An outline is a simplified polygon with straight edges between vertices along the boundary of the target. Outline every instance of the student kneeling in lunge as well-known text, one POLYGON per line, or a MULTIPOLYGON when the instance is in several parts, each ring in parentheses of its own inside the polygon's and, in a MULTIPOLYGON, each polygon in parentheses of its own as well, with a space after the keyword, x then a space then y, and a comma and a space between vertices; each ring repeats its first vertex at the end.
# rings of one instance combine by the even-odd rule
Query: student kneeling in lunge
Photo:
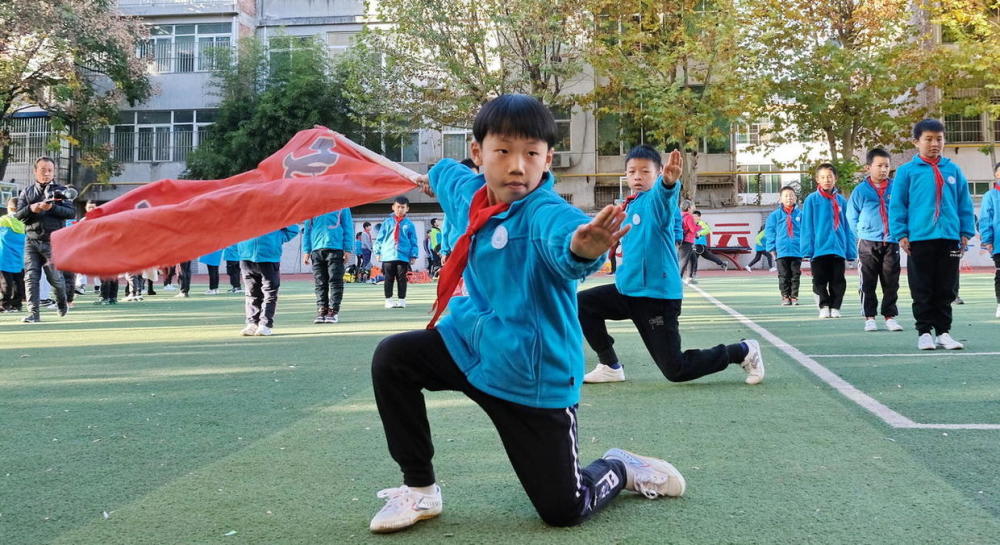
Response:
POLYGON ((597 353, 600 362, 585 378, 585 382, 592 383, 625 381, 624 369, 613 347, 614 340, 608 333, 605 320, 632 320, 653 360, 667 379, 673 382, 688 381, 726 369, 731 364, 740 364, 747 373, 746 382, 755 385, 764 379, 764 365, 758 341, 750 340, 728 345, 721 344, 706 350, 691 349, 682 352, 678 324, 683 292, 677 259, 677 252, 671 232, 675 214, 679 213, 677 200, 680 189, 681 157, 680 152, 671 152, 666 166, 662 167, 659 153, 650 146, 642 145, 631 149, 626 161, 626 175, 632 195, 625 200, 625 213, 632 230, 621 240, 623 259, 615 278, 615 284, 595 287, 579 293, 579 319, 588 343, 597 353))
POLYGON ((503 95, 484 105, 474 120, 472 151, 481 175, 447 158, 437 163, 426 178, 448 218, 468 217, 468 224, 440 274, 435 317, 427 329, 394 335, 382 341, 373 355, 372 374, 375 396, 391 456, 403 470, 403 486, 378 492, 387 502, 371 521, 371 532, 397 531, 442 513, 442 499, 432 466, 433 448, 422 390, 459 390, 487 412, 497 429, 512 466, 539 515, 548 524, 562 526, 578 525, 603 507, 624 488, 652 497, 681 495, 686 485, 682 476, 670 463, 613 449, 583 469, 579 465, 576 416, 583 376, 582 334, 577 320, 576 295, 578 280, 600 269, 608 249, 628 229, 619 231, 623 215, 619 207, 607 206, 592 220, 553 191, 554 178, 549 172, 557 130, 552 114, 536 99, 522 95, 503 95), (469 294, 448 300, 462 275, 469 294), (435 329, 432 325, 445 306, 451 310, 435 329))

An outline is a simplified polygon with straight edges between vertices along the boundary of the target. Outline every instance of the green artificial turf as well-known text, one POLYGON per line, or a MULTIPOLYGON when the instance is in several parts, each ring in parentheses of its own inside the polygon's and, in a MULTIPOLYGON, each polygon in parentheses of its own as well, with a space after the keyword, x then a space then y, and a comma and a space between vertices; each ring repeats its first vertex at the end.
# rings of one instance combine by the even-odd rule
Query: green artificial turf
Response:
MULTIPOLYGON (((242 298, 233 296, 149 297, 146 302, 94 308, 85 296, 65 320, 46 312, 40 325, 19 324, 19 316, 0 315, 0 541, 3 545, 451 543, 789 543, 1000 543, 1000 430, 895 430, 840 395, 772 346, 763 342, 768 374, 762 386, 747 386, 738 367, 686 384, 665 382, 628 321, 611 325, 629 382, 585 387, 579 413, 580 457, 586 462, 615 446, 669 459, 685 474, 689 489, 683 498, 650 501, 628 492, 584 525, 563 530, 540 523, 510 468, 495 432, 483 413, 463 396, 445 392, 426 394, 437 452, 435 462, 445 501, 444 515, 396 535, 374 536, 367 532, 369 518, 381 505, 374 492, 401 484, 399 472, 387 454, 369 380, 370 355, 379 340, 390 333, 424 327, 434 286, 411 284, 407 310, 385 310, 380 286, 348 285, 341 324, 312 325, 311 285, 303 281, 284 282, 272 338, 241 338, 242 298)), ((999 423, 997 358, 950 356, 940 358, 905 357, 875 360, 815 358, 857 387, 917 422, 999 423)), ((914 333, 862 333, 860 319, 817 320, 811 307, 776 307, 774 278, 733 274, 702 279, 702 288, 808 354, 916 353, 914 333)), ((965 275, 961 294, 970 304, 956 308, 955 338, 969 339, 969 352, 1000 351, 989 276, 965 275)), ((689 291, 681 320, 685 348, 705 347, 756 335, 700 296, 689 291)), ((906 293, 901 298, 904 325, 911 327, 906 293)), ((849 293, 845 315, 857 309, 855 298, 849 293)), ((588 350, 588 369, 597 360, 588 350)))

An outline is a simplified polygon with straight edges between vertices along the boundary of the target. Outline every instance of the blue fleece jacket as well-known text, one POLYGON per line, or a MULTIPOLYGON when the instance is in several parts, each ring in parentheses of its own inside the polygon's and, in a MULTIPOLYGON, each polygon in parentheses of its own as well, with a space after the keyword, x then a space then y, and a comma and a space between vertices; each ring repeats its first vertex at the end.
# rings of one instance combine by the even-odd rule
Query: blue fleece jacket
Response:
POLYGON ((813 258, 828 255, 835 255, 850 260, 857 259, 857 244, 853 231, 850 226, 846 215, 847 203, 846 199, 838 193, 834 196, 838 205, 839 224, 835 227, 835 221, 832 202, 817 191, 806 198, 803 204, 802 213, 800 248, 803 258, 813 258))
POLYGON ((399 225, 400 233, 398 247, 395 240, 394 231, 396 227, 396 222, 394 214, 390 214, 383 222, 374 245, 373 254, 380 256, 381 261, 402 261, 407 262, 418 257, 419 250, 415 225, 408 218, 404 218, 399 225))
POLYGON ((253 262, 281 262, 282 246, 285 242, 292 240, 299 232, 299 226, 292 225, 239 243, 238 248, 240 259, 253 262))
POLYGON ((801 258, 803 254, 800 247, 802 212, 798 206, 794 207, 790 213, 792 220, 792 235, 788 235, 786 213, 783 206, 779 205, 777 209, 768 216, 765 225, 765 238, 767 246, 767 251, 776 253, 777 258, 796 257, 801 258))
POLYGON ((214 266, 219 266, 222 256, 224 250, 220 249, 212 253, 201 256, 198 260, 202 263, 207 265, 214 266))
POLYGON ((238 243, 225 248, 223 251, 223 255, 222 258, 227 261, 240 261, 238 243))
POLYGON ((681 186, 680 181, 668 188, 662 180, 660 176, 649 190, 641 193, 626 208, 626 222, 632 225, 630 231, 621 239, 622 261, 616 272, 615 281, 618 291, 626 296, 665 299, 682 299, 683 291, 678 262, 676 244, 675 219, 681 215, 677 201, 681 186))
POLYGON ((939 239, 958 240, 963 236, 970 238, 975 234, 973 207, 967 180, 959 167, 948 158, 942 157, 938 165, 944 179, 939 217, 935 218, 936 198, 936 183, 932 166, 917 155, 910 161, 900 166, 894 179, 889 207, 890 231, 893 238, 897 240, 908 238, 910 242, 939 239))
POLYGON ((1000 235, 1000 191, 994 187, 983 196, 980 213, 979 223, 981 244, 993 244, 992 254, 996 255, 1000 254, 1000 245, 998 245, 998 235, 1000 235))
MULTIPOLYGON (((437 326, 452 357, 474 387, 493 396, 526 406, 544 408, 564 408, 578 404, 584 373, 583 338, 578 316, 577 299, 578 280, 598 270, 607 256, 582 261, 570 253, 569 244, 576 229, 591 219, 554 192, 554 177, 547 172, 540 186, 523 198, 511 204, 508 210, 491 218, 473 238, 468 263, 463 275, 469 295, 450 299, 449 312, 437 326)), ((430 182, 448 218, 467 217, 472 197, 485 180, 457 162, 445 158, 429 171, 430 182)))
MULTIPOLYGON (((897 242, 889 232, 888 217, 884 222, 880 210, 880 200, 877 191, 867 176, 854 189, 849 200, 847 214, 848 221, 854 231, 857 238, 864 240, 880 242, 897 242)), ((888 215, 888 204, 891 200, 892 180, 890 179, 887 187, 883 194, 886 205, 886 210, 888 215)))
POLYGON ((328 249, 352 252, 355 238, 352 215, 349 209, 341 209, 309 219, 304 222, 302 233, 302 251, 307 254, 315 250, 328 249))
POLYGON ((26 234, 26 224, 10 214, 0 217, 0 271, 14 273, 23 272, 26 234))

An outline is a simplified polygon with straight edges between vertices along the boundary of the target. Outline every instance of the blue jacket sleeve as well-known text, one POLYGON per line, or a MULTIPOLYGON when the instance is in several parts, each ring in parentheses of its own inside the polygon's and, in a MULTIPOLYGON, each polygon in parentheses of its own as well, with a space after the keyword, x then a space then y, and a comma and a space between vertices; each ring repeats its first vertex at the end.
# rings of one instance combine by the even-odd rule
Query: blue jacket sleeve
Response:
POLYGON ((849 208, 849 204, 844 200, 843 205, 844 211, 842 221, 845 223, 846 233, 845 232, 847 246, 845 249, 845 259, 850 261, 857 260, 857 240, 855 232, 855 226, 848 220, 847 211, 849 208))
POLYGON ((814 208, 815 199, 811 195, 805 199, 803 205, 801 215, 802 215, 800 231, 800 250, 804 258, 812 258, 814 243, 813 238, 815 231, 813 222, 817 214, 814 208))
POLYGON ((353 221, 352 215, 350 209, 345 208, 341 212, 340 224, 342 228, 343 236, 343 243, 342 247, 346 253, 354 250, 355 237, 353 221))
POLYGON ((541 208, 531 222, 533 231, 532 238, 543 242, 538 245, 541 260, 556 276, 567 279, 581 279, 598 270, 607 258, 606 252, 594 260, 584 260, 574 256, 570 250, 571 241, 578 227, 589 222, 590 218, 577 209, 563 202, 564 206, 557 204, 549 205, 541 208))
POLYGON ((373 243, 373 255, 377 256, 381 256, 382 252, 382 246, 390 230, 387 220, 383 220, 382 225, 379 231, 375 241, 373 243))
POLYGON ((283 239, 286 243, 291 240, 299 233, 299 229, 298 225, 291 225, 282 229, 283 239))
POLYGON ((767 218, 765 222, 765 235, 764 239, 766 251, 774 253, 776 250, 776 223, 775 219, 776 215, 772 212, 767 218))
POLYGON ((973 205, 969 189, 968 179, 960 169, 955 169, 958 171, 957 204, 957 211, 959 216, 960 230, 960 235, 971 239, 975 235, 976 231, 973 205))
POLYGON ((416 231, 416 227, 411 223, 412 228, 408 230, 409 234, 407 236, 410 242, 409 247, 410 250, 408 258, 412 260, 418 258, 419 254, 419 245, 417 239, 416 231))
POLYGON ((863 202, 861 184, 858 184, 852 193, 847 205, 847 220, 853 232, 857 232, 859 225, 860 216, 863 202))
POLYGON ((993 189, 983 197, 980 215, 980 224, 981 244, 994 244, 995 233, 993 228, 996 214, 998 213, 994 197, 999 193, 993 189))
POLYGON ((308 219, 303 223, 302 234, 302 252, 306 254, 310 253, 312 248, 311 245, 312 219, 308 219))
POLYGON ((899 169, 893 182, 891 196, 889 206, 889 223, 891 236, 898 241, 909 237, 908 213, 909 205, 909 187, 910 183, 909 170, 904 166, 899 169))

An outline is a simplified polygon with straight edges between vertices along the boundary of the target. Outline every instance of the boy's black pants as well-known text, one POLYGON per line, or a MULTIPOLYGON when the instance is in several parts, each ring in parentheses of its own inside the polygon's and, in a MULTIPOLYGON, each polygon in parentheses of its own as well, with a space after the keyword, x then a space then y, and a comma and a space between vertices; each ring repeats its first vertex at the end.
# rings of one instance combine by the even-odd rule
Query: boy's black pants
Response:
POLYGON ((700 244, 696 244, 694 247, 694 251, 697 257, 703 258, 717 265, 722 268, 727 268, 728 264, 707 248, 707 246, 700 244))
POLYGON ((187 261, 180 263, 179 268, 180 270, 178 275, 180 284, 179 291, 183 293, 188 294, 190 290, 191 280, 191 261, 187 261))
POLYGON ((256 262, 241 260, 241 270, 245 285, 245 307, 246 323, 251 324, 259 324, 269 328, 273 327, 273 323, 280 284, 279 262, 256 262))
POLYGON ((100 294, 102 300, 117 300, 119 289, 119 282, 116 276, 113 278, 101 279, 100 294))
POLYGON ((950 331, 952 320, 952 310, 951 305, 957 295, 957 280, 961 255, 959 241, 943 239, 911 242, 907 268, 908 283, 913 300, 912 309, 918 334, 930 333, 933 328, 938 335, 950 331))
POLYGON ((597 352, 600 362, 606 365, 619 362, 618 357, 613 348, 614 340, 608 333, 605 321, 632 319, 648 351, 665 378, 673 383, 687 381, 724 370, 729 364, 742 362, 746 354, 745 348, 738 344, 728 346, 721 344, 706 350, 691 349, 681 352, 681 340, 678 328, 678 317, 681 312, 681 300, 623 296, 614 284, 609 284, 589 289, 578 293, 579 317, 585 338, 592 349, 597 352))
POLYGON ((1000 254, 994 254, 992 257, 995 264, 996 270, 994 280, 995 296, 998 304, 1000 304, 1000 254))
POLYGON ((384 276, 384 290, 385 298, 391 298, 393 294, 393 283, 397 281, 399 286, 398 293, 400 299, 406 299, 407 283, 407 274, 409 271, 409 263, 404 261, 395 260, 393 261, 385 261, 381 264, 384 276))
POLYGON ((344 290, 344 251, 337 249, 322 249, 310 251, 310 257, 315 284, 314 288, 317 308, 323 311, 339 312, 344 290))
POLYGON ((63 277, 67 303, 73 303, 75 299, 76 291, 75 293, 76 273, 65 271, 60 271, 63 277))
MULTIPOLYGON (((491 396, 473 387, 451 357, 437 330, 418 330, 394 335, 382 340, 373 355, 372 376, 375 396, 391 456, 401 467, 404 484, 413 487, 429 486, 435 482, 432 460, 434 451, 422 390, 438 391, 449 390, 462 392, 485 411, 495 426, 516 474, 540 517, 549 525, 570 526, 582 522, 604 506, 621 491, 626 481, 625 466, 617 461, 598 459, 581 470, 578 459, 576 406, 560 409, 544 409, 521 405, 491 396)), ((461 448, 456 442, 449 447, 461 448)))
POLYGON ((0 271, 0 303, 0 308, 7 310, 21 310, 24 297, 24 271, 19 272, 0 271))
POLYGON ((693 278, 696 275, 698 267, 698 256, 694 251, 694 247, 693 243, 687 242, 681 242, 679 250, 680 252, 680 273, 683 278, 686 275, 693 278))
POLYGON ((230 284, 233 289, 239 289, 241 285, 240 282, 240 261, 230 261, 226 260, 226 269, 230 284))
POLYGON ((818 308, 827 307, 840 310, 846 290, 845 258, 835 255, 825 255, 815 257, 811 260, 813 292, 817 297, 818 308))
POLYGON ((779 290, 782 297, 787 298, 798 299, 801 273, 801 265, 802 259, 798 257, 781 257, 776 259, 777 266, 779 290))
POLYGON ((875 317, 879 301, 875 291, 879 283, 882 287, 882 294, 881 315, 887 318, 898 316, 897 304, 900 269, 899 245, 897 243, 865 240, 861 239, 858 244, 859 275, 861 300, 864 317, 875 317))
POLYGON ((763 258, 767 260, 767 268, 769 269, 773 267, 773 263, 772 258, 770 253, 765 251, 760 251, 758 250, 750 263, 746 266, 752 268, 759 260, 763 258))
POLYGON ((219 283, 219 266, 215 265, 207 265, 208 274, 209 278, 209 289, 214 290, 218 289, 219 283))

